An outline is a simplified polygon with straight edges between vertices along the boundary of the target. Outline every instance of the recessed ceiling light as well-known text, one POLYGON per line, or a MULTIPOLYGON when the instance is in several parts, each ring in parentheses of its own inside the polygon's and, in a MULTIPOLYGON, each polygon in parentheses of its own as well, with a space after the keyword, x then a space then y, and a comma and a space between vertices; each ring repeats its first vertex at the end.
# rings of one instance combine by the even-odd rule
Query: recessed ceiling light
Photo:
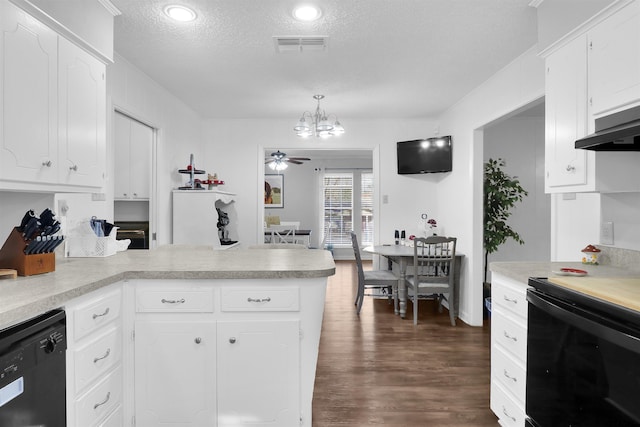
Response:
POLYGON ((186 7, 178 5, 171 5, 166 7, 165 7, 164 11, 166 15, 173 19, 177 21, 183 22, 187 22, 195 20, 197 14, 192 10, 186 7))
POLYGON ((321 11, 318 7, 310 5, 303 5, 295 8, 293 12, 293 16, 298 20, 303 21, 308 21, 306 22, 317 20, 321 15, 321 11))

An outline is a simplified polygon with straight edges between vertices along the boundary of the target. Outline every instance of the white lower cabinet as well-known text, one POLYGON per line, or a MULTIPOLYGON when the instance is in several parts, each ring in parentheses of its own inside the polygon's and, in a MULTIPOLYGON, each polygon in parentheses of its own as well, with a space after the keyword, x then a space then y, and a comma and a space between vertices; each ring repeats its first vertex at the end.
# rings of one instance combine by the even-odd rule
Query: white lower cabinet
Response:
POLYGON ((301 324, 309 325, 309 343, 317 350, 316 334, 301 313, 302 287, 293 279, 280 280, 195 280, 131 281, 127 284, 135 290, 134 353, 135 423, 136 427, 151 427, 164 425, 210 427, 263 426, 291 427, 311 424, 311 412, 306 424, 302 424, 302 400, 311 393, 303 393, 302 358, 315 369, 315 357, 303 356, 304 348, 301 342, 301 324))
POLYGON ((68 346, 66 355, 67 395, 67 427, 85 427, 123 425, 122 412, 123 374, 122 363, 123 359, 122 306, 122 284, 116 284, 71 301, 66 305, 68 346))
POLYGON ((174 314, 175 319, 137 319, 135 323, 135 417, 137 426, 179 425, 184 426, 215 426, 216 412, 215 400, 216 368, 216 323, 211 320, 197 320, 185 319, 183 314, 174 314))
POLYGON ((491 373, 490 406, 493 412, 498 416, 500 425, 512 427, 521 427, 525 425, 527 338, 527 323, 528 307, 526 297, 527 284, 514 280, 496 273, 492 273, 491 353, 491 373))
POLYGON ((217 383, 218 387, 218 427, 249 426, 290 426, 299 425, 300 373, 300 336, 299 322, 295 320, 284 320, 280 321, 218 321, 217 361, 218 367, 217 383))

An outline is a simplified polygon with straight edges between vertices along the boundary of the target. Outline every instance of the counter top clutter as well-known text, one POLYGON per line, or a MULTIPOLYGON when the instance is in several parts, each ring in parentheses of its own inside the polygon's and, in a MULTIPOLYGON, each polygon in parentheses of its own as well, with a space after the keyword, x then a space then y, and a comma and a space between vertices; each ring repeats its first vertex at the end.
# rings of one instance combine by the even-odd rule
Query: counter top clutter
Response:
POLYGON ((67 301, 121 280, 130 279, 266 279, 289 278, 312 278, 327 277, 335 273, 335 265, 329 252, 318 250, 305 250, 285 249, 278 251, 247 249, 236 249, 229 251, 212 251, 210 246, 169 245, 152 251, 124 251, 107 258, 65 258, 57 260, 55 272, 14 279, 5 279, 0 282, 0 328, 64 305, 67 301))

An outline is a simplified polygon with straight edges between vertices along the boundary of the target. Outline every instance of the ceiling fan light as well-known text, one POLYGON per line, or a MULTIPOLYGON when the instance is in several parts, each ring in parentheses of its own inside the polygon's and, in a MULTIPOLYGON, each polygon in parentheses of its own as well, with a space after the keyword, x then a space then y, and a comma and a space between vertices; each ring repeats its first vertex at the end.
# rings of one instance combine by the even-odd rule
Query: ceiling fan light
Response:
POLYGON ((306 138, 312 135, 312 133, 311 129, 307 129, 305 130, 299 131, 297 134, 297 136, 304 138, 306 138))
POLYGON ((332 132, 328 130, 318 131, 318 136, 321 138, 327 138, 331 136, 332 136, 332 132))
POLYGON ((282 171, 286 169, 287 169, 288 165, 284 162, 278 162, 277 164, 276 162, 275 170, 278 171, 282 171))

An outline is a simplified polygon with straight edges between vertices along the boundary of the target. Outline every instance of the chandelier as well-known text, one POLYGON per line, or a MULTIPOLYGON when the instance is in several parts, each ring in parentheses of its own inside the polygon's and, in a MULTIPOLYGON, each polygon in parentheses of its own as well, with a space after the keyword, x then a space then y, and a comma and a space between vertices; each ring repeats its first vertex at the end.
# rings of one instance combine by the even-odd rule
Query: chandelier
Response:
POLYGON ((324 95, 314 95, 313 98, 317 100, 317 106, 315 111, 313 114, 307 111, 304 112, 301 117, 296 126, 293 128, 297 135, 303 137, 313 136, 325 138, 332 136, 337 136, 343 134, 345 131, 335 115, 327 115, 320 107, 320 102, 324 97, 324 95), (327 118, 332 116, 336 120, 331 121, 327 118))

